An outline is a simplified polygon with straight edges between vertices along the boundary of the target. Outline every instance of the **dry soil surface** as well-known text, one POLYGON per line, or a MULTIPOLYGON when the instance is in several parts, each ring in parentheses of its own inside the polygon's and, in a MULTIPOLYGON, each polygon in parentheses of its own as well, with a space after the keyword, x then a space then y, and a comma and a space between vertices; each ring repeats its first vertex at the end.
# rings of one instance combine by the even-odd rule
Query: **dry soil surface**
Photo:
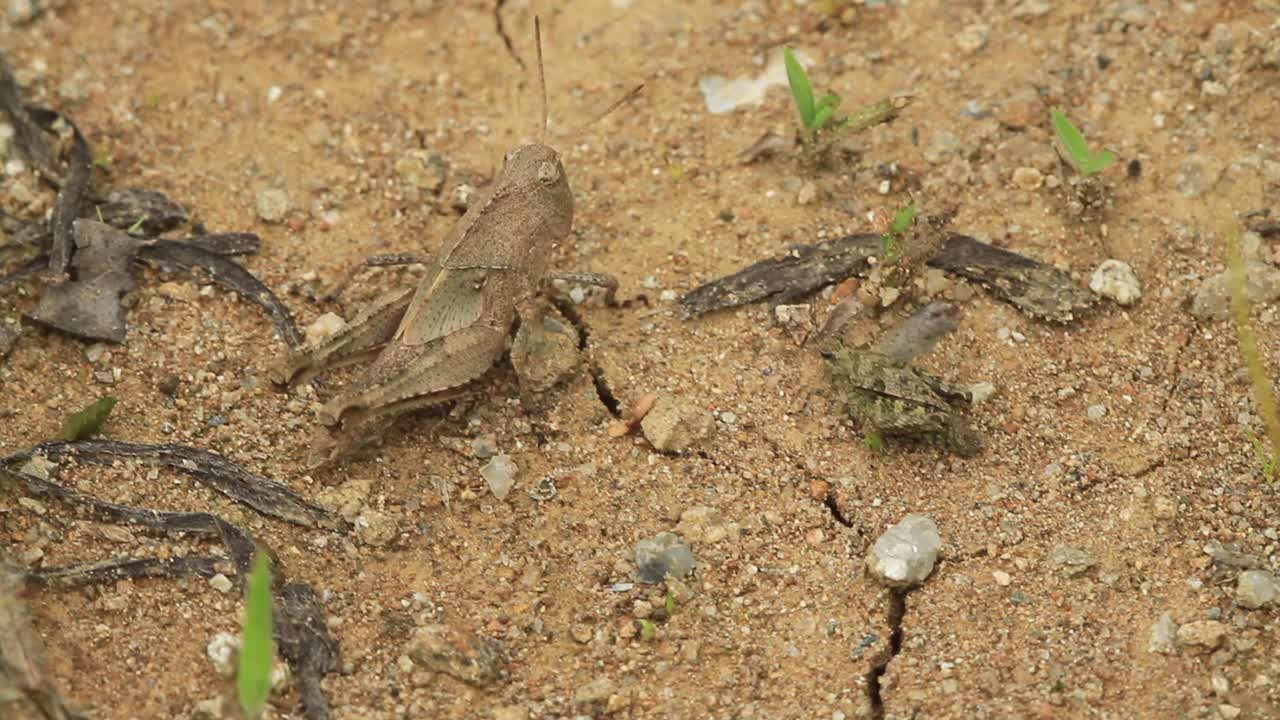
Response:
MULTIPOLYGON (((1276 488, 1263 479, 1247 433, 1262 433, 1229 321, 1192 317, 1186 298, 1224 267, 1219 216, 1280 206, 1280 5, 1257 2, 682 2, 431 2, 33 2, 44 13, 0 29, 0 44, 32 100, 70 113, 94 145, 97 184, 154 186, 186 204, 208 229, 260 233, 264 248, 245 265, 286 300, 304 328, 327 311, 349 318, 381 291, 415 282, 415 268, 366 272, 340 302, 318 297, 348 266, 371 253, 435 250, 455 221, 454 186, 484 186, 512 146, 539 133, 532 15, 542 14, 552 143, 561 151, 575 194, 574 232, 556 251, 557 268, 613 273, 626 306, 579 305, 600 387, 585 370, 538 408, 521 404, 510 370, 451 414, 410 416, 370 451, 334 468, 308 472, 303 463, 318 405, 356 376, 347 370, 285 393, 265 373, 286 351, 260 309, 207 282, 149 271, 128 298, 130 331, 125 343, 103 349, 31 326, 0 367, 0 447, 9 453, 58 436, 65 417, 108 392, 121 400, 103 432, 107 438, 211 447, 319 502, 345 501, 356 530, 304 530, 251 514, 181 476, 136 464, 62 467, 63 481, 112 500, 161 509, 211 510, 243 524, 276 550, 288 574, 321 590, 343 663, 323 684, 337 718, 431 717, 838 718, 877 717, 1280 717, 1280 620, 1276 606, 1251 611, 1236 603, 1237 572, 1280 569, 1276 488), (920 364, 957 383, 993 382, 996 394, 969 412, 989 443, 982 456, 960 460, 927 445, 892 442, 876 453, 826 388, 821 359, 760 304, 685 321, 673 299, 704 282, 800 243, 867 229, 911 198, 956 209, 953 228, 1068 270, 1082 286, 1105 258, 1127 261, 1141 280, 1142 300, 1127 308, 1108 301, 1069 325, 1035 321, 964 281, 923 275, 911 302, 936 294, 962 303, 962 327, 920 364), (789 135, 797 117, 784 86, 729 114, 709 114, 698 82, 708 75, 755 76, 783 43, 813 58, 813 82, 855 104, 904 93, 916 99, 897 121, 859 136, 833 169, 814 170, 785 157, 744 165, 737 155, 771 127, 789 135), (868 577, 862 560, 876 536, 911 512, 934 518, 945 542, 941 563, 895 617, 893 596, 868 577), (1096 222, 1066 211, 1047 109, 1064 107, 1090 138, 1121 158, 1104 176, 1112 200, 1096 222), (625 409, 649 393, 683 398, 713 419, 714 433, 686 455, 658 454, 640 434, 612 436, 609 395, 625 409), (504 678, 476 688, 409 658, 409 636, 433 623, 480 635, 502 647, 504 678), (673 528, 689 540, 698 568, 682 585, 637 583, 633 544, 673 528), (501 502, 487 492, 472 439, 507 453, 518 467, 515 489, 501 502), (256 202, 262 190, 284 190, 290 205, 282 222, 265 222, 256 202), (640 81, 646 90, 621 112, 579 128, 640 81), (1182 634, 1166 644, 1152 630, 1166 613, 1182 634), (529 495, 549 475, 558 489, 551 500, 529 495)), ((229 688, 205 653, 216 634, 240 631, 241 597, 192 578, 142 580, 28 598, 56 678, 74 704, 97 718, 185 718, 229 688)), ((206 548, 196 540, 107 531, 51 501, 40 515, 11 488, 0 503, 0 536, 12 556, 43 567, 120 556, 172 556, 206 548)), ((1271 373, 1280 372, 1280 334, 1272 307, 1253 313, 1271 373)), ((908 309, 908 300, 855 322, 851 337, 870 338, 908 309)), ((0 298, 6 318, 30 311, 42 288, 34 280, 0 298)), ((2 182, 46 210, 53 194, 21 171, 2 182)), ((301 717, 289 690, 274 701, 277 717, 301 717)), ((1270 235, 1249 252, 1273 264, 1279 242, 1270 235)), ((830 308, 829 292, 810 299, 819 318, 830 308)))

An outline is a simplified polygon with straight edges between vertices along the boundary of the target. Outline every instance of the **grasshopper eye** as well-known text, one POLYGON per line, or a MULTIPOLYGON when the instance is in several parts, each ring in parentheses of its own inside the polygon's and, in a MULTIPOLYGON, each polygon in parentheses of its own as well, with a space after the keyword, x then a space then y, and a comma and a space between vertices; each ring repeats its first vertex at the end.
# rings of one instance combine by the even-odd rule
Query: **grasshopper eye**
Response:
POLYGON ((538 164, 537 174, 538 180, 543 183, 548 185, 553 183, 559 178, 560 172, 555 163, 544 161, 538 164))

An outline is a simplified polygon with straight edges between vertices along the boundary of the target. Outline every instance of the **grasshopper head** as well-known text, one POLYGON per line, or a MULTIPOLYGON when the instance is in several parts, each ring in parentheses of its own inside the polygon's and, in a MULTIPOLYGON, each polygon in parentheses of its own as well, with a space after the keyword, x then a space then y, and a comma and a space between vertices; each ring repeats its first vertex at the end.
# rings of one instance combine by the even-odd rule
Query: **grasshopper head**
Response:
POLYGON ((504 197, 509 205, 509 221, 516 224, 515 233, 530 238, 527 249, 531 255, 522 262, 532 274, 540 276, 553 245, 563 240, 571 231, 573 215, 573 199, 566 174, 557 151, 546 145, 535 143, 517 147, 508 153, 493 197, 504 197))
POLYGON ((534 143, 516 147, 505 155, 502 177, 503 184, 513 190, 517 189, 532 195, 540 195, 553 204, 561 195, 569 196, 568 181, 558 153, 547 145, 534 143))

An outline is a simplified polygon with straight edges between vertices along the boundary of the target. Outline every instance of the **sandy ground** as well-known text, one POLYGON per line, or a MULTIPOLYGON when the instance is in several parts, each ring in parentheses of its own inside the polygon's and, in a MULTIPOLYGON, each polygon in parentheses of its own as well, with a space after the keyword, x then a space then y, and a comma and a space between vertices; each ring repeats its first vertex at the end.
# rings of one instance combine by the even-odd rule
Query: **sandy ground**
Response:
MULTIPOLYGON (((122 399, 104 431, 112 439, 207 446, 318 500, 344 493, 378 533, 307 531, 255 516, 174 474, 132 465, 66 469, 71 484, 113 500, 155 508, 212 510, 244 524, 276 549, 290 574, 321 589, 345 665, 324 682, 336 717, 934 718, 951 717, 1280 717, 1278 609, 1246 610, 1235 603, 1236 572, 1208 553, 1227 546, 1264 571, 1280 568, 1276 487, 1263 480, 1245 431, 1261 432, 1229 322, 1194 319, 1185 299, 1223 266, 1218 214, 1280 207, 1280 56, 1275 2, 663 3, 574 0, 563 3, 507 2, 500 13, 518 56, 533 60, 532 11, 543 15, 552 133, 575 190, 574 232, 557 252, 556 267, 615 274, 628 308, 581 305, 590 358, 623 408, 650 392, 684 398, 715 417, 715 434, 689 455, 659 455, 640 436, 610 437, 612 417, 585 371, 541 408, 522 408, 509 371, 453 414, 407 418, 372 451, 336 468, 309 473, 302 465, 317 405, 354 376, 340 371, 315 389, 274 389, 264 371, 286 351, 261 311, 219 288, 150 272, 132 295, 128 341, 89 361, 84 343, 29 327, 1 368, 0 448, 12 452, 58 435, 65 417, 108 392, 122 399), (990 448, 972 460, 902 443, 875 454, 826 388, 820 358, 794 341, 763 304, 684 321, 671 298, 795 243, 873 229, 867 213, 889 211, 915 197, 956 207, 955 229, 1069 270, 1082 285, 1104 258, 1128 261, 1142 280, 1143 300, 1128 309, 1109 303, 1069 326, 1044 324, 952 279, 933 288, 963 302, 962 328, 921 364, 956 382, 993 382, 998 392, 970 413, 990 448), (757 106, 711 115, 697 84, 707 75, 754 76, 783 42, 814 58, 813 81, 856 104, 906 92, 917 99, 898 121, 858 137, 859 158, 816 172, 785 158, 744 166, 736 156, 770 127, 790 134, 796 117, 784 87, 757 106), (1105 176, 1114 198, 1101 223, 1080 223, 1062 210, 1061 191, 1013 173, 1058 175, 1046 108, 1064 106, 1088 134, 1122 158, 1105 176), (945 541, 943 561, 894 619, 889 595, 865 574, 862 558, 877 535, 910 512, 934 517, 945 541), (442 622, 498 641, 508 655, 507 678, 481 689, 414 665, 405 642, 416 627, 442 622), (634 620, 665 604, 668 588, 634 583, 633 544, 679 524, 699 563, 672 615, 646 640, 634 620), (486 435, 519 466, 515 490, 502 502, 488 494, 469 440, 486 435), (1150 649, 1153 624, 1167 612, 1177 624, 1222 631, 1213 645, 1150 649), (579 132, 576 128, 641 80, 649 84, 636 102, 579 132), (1052 559, 1059 545, 1083 549, 1092 564, 1077 576, 1052 559), (558 495, 538 502, 527 491, 554 472, 558 495), (877 168, 896 162, 898 179, 883 194, 877 168), (158 389, 176 375, 176 400, 158 389), (818 197, 796 201, 810 181, 818 197)), ((434 250, 457 217, 448 205, 453 184, 490 179, 507 149, 538 134, 538 85, 502 44, 492 3, 154 2, 61 3, 29 24, 2 26, 0 45, 36 100, 72 114, 95 148, 100 183, 155 187, 182 201, 208 229, 259 232, 265 248, 245 263, 289 304, 303 327, 327 311, 349 318, 377 292, 415 282, 414 270, 372 271, 339 303, 316 298, 348 265, 372 253, 434 250), (439 195, 414 185, 398 162, 424 149, 443 157, 450 175, 439 195), (282 188, 292 201, 284 223, 260 220, 255 197, 282 188)), ((95 718, 183 718, 228 687, 205 654, 216 633, 238 631, 241 600, 196 579, 140 581, 30 598, 36 623, 66 694, 95 718)), ((119 555, 162 556, 203 547, 191 539, 112 535, 56 506, 37 516, 8 493, 0 505, 0 536, 14 554, 48 566, 119 555)), ((1280 372, 1280 337, 1273 308, 1254 312, 1271 372, 1280 372)), ((0 298, 6 316, 30 311, 40 287, 33 282, 0 298)), ((896 307, 852 329, 865 338, 906 311, 896 307)), ((287 693, 276 703, 278 717, 300 717, 287 693)), ((1274 237, 1256 251, 1274 259, 1274 237)))

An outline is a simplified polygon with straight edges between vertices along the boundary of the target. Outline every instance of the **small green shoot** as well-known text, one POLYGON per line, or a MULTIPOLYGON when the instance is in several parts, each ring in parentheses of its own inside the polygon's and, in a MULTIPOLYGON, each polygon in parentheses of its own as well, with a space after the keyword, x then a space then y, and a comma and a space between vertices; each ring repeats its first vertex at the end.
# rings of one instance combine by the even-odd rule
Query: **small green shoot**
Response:
POLYGON ((1267 451, 1266 444, 1254 433, 1250 430, 1246 429, 1246 434, 1254 451, 1255 458, 1263 472, 1263 476, 1268 479, 1274 478, 1276 470, 1278 457, 1272 455, 1267 451))
POLYGON ((887 231, 881 238, 881 250, 886 263, 893 263, 900 259, 902 252, 902 237, 914 222, 915 212, 914 204, 909 204, 896 211, 894 218, 887 231))
POLYGON ((265 552, 258 550, 248 583, 246 614, 237 675, 237 686, 239 703, 247 718, 254 719, 260 717, 271 691, 271 676, 275 653, 273 637, 271 573, 270 561, 265 552))
POLYGON ((644 619, 639 619, 640 631, 640 636, 643 641, 651 641, 655 639, 657 631, 657 626, 652 620, 644 619))
POLYGON ((112 396, 105 396, 84 409, 70 416, 65 422, 62 436, 64 440, 71 441, 83 440, 98 433, 102 425, 118 400, 112 396))
POLYGON ((149 215, 144 214, 127 229, 126 232, 131 235, 138 233, 141 229, 144 223, 149 219, 149 215))
POLYGON ((673 594, 668 593, 665 600, 664 608, 668 617, 673 616, 676 606, 676 602, 673 594))
POLYGON ((1241 246, 1239 227, 1228 219, 1223 219, 1221 231, 1225 240, 1231 297, 1231 311, 1237 330, 1239 347, 1245 363, 1253 392, 1255 404, 1267 430, 1270 447, 1269 452, 1261 440, 1250 433, 1250 439, 1266 479, 1272 482, 1275 478, 1275 471, 1280 462, 1280 419, 1273 387, 1268 377, 1256 336, 1250 320, 1250 308, 1247 287, 1246 267, 1241 246))
POLYGON ((105 223, 105 220, 101 208, 101 206, 95 205, 95 209, 97 216, 98 222, 105 223))
POLYGON ((865 441, 866 447, 872 452, 877 454, 883 452, 884 448, 883 437, 879 432, 873 431, 866 436, 865 441))
POLYGON ((1082 177, 1087 178, 1103 171, 1115 161, 1115 153, 1105 149, 1095 151, 1090 148, 1080 130, 1059 110, 1055 109, 1051 111, 1054 128, 1059 140, 1070 156, 1073 163, 1082 177))
POLYGON ((832 124, 837 129, 844 125, 848 119, 835 120, 834 116, 841 98, 833 92, 828 91, 819 100, 815 100, 811 83, 803 66, 794 55, 790 48, 784 48, 784 59, 790 88, 805 128, 812 136, 832 124))
POLYGON ((105 171, 110 172, 113 166, 113 158, 111 154, 103 150, 94 160, 94 165, 105 171))

